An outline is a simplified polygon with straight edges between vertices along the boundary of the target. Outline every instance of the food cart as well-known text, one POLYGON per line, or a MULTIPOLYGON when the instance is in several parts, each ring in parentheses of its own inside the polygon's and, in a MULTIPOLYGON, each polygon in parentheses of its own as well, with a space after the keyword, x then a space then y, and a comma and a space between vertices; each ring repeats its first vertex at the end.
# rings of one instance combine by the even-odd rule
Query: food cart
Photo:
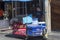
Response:
MULTIPOLYGON (((31 38, 31 37, 40 37, 40 36, 43 36, 43 38, 46 38, 46 36, 45 36, 47 32, 47 28, 46 28, 46 22, 45 22, 45 0, 19 0, 19 1, 17 1, 15 0, 15 1, 12 1, 12 3, 14 5, 14 2, 16 5, 15 5, 14 11, 15 10, 15 16, 11 20, 14 20, 10 22, 14 22, 12 23, 13 25, 12 25, 13 32, 12 33, 16 35, 19 35, 19 36, 25 36, 26 38, 24 40, 27 40, 28 38, 31 38), (19 5, 16 4, 19 4, 19 5), (19 6, 19 5, 21 5, 19 6), (18 17, 19 16, 19 17, 18 17)), ((12 11, 12 17, 14 14, 13 14, 14 12, 12 11)), ((14 7, 12 6, 12 8, 14 7)), ((12 9, 13 10, 13 9, 12 9)))

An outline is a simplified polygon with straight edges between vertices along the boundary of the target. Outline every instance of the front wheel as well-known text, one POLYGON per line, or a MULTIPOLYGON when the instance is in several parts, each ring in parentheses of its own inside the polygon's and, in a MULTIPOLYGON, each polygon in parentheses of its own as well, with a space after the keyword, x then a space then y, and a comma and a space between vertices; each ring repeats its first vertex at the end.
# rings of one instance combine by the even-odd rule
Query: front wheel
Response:
POLYGON ((47 40, 48 37, 47 30, 48 29, 44 29, 43 32, 43 39, 46 40, 47 40))
POLYGON ((28 38, 23 39, 26 40, 28 40, 28 38))

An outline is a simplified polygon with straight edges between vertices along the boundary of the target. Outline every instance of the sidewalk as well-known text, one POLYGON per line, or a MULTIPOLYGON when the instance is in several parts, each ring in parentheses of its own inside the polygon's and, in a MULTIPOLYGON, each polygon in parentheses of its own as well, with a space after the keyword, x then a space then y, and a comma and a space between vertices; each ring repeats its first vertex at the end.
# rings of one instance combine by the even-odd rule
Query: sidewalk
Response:
POLYGON ((7 34, 12 33, 12 30, 7 30, 3 31, 0 31, 0 34, 7 34))
MULTIPOLYGON (((50 33, 47 40, 60 40, 60 32, 51 32, 51 35, 50 33)), ((4 31, 0 31, 0 35, 8 34, 12 33, 13 30, 8 30, 4 31)))
POLYGON ((54 31, 49 34, 50 35, 60 36, 60 32, 55 31, 54 33, 54 31))
POLYGON ((12 31, 11 27, 7 27, 9 28, 3 28, 1 29, 0 27, 0 34, 6 33, 7 34, 12 32, 12 31))
MULTIPOLYGON (((4 29, 0 29, 0 34, 3 33, 11 33, 13 30, 10 28, 2 28, 4 29)), ((49 36, 53 35, 54 36, 60 36, 60 32, 54 31, 52 31, 49 35, 48 33, 49 36)))
POLYGON ((49 34, 48 39, 49 40, 60 40, 60 32, 51 32, 51 34, 49 34))

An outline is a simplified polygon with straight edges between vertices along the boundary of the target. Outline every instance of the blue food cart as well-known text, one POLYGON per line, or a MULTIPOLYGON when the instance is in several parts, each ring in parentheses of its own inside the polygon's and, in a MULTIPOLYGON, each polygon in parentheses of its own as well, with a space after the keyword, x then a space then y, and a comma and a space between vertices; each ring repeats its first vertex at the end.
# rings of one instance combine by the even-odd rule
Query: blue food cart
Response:
MULTIPOLYGON (((24 25, 26 25, 26 38, 24 40, 30 39, 28 39, 33 37, 34 38, 34 37, 41 37, 41 36, 46 39, 46 36, 45 36, 47 32, 47 28, 46 28, 46 22, 45 22, 45 0, 19 0, 17 1, 17 0, 13 0, 11 1, 9 0, 10 2, 12 2, 13 5, 12 6, 14 8, 14 10, 12 9, 13 11, 12 11, 12 15, 14 18, 16 16, 20 15, 20 17, 22 17, 22 19, 21 19, 22 21, 21 21, 24 25), (16 4, 15 6, 15 8, 14 8, 14 3, 16 4), (14 14, 14 10, 16 11, 15 14, 14 14), (13 15, 15 15, 14 17, 13 15), (16 4, 16 3, 18 3, 16 4), (18 4, 18 5, 17 4, 18 4), (17 6, 16 5, 17 5, 17 6)), ((8 1, 8 0, 3 0, 3 1, 8 1)), ((21 36, 19 35, 19 36, 21 36)))
MULTIPOLYGON (((26 33, 27 35, 26 35, 26 39, 25 40, 28 40, 33 38, 37 38, 37 37, 39 38, 42 37, 42 39, 47 39, 46 34, 47 34, 46 22, 45 22, 45 9, 44 9, 46 7, 44 6, 44 0, 38 0, 38 1, 35 0, 35 1, 34 0, 30 0, 30 3, 32 6, 33 7, 33 10, 31 11, 31 13, 28 13, 28 11, 27 10, 28 10, 28 5, 27 5, 27 2, 25 2, 25 6, 27 9, 26 9, 26 17, 23 17, 23 24, 26 24, 26 33), (33 2, 33 3, 32 2, 33 2), (32 4, 31 3, 32 3, 32 4)), ((36 40, 36 39, 35 40, 36 40)))

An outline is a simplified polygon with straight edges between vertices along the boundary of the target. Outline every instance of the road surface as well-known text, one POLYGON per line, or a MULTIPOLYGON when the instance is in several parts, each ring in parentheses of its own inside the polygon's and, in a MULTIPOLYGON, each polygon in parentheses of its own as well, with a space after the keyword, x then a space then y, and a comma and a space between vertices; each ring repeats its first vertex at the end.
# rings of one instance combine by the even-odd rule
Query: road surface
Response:
MULTIPOLYGON (((5 36, 8 34, 0 34, 0 40, 22 40, 22 39, 14 37, 9 37, 5 36)), ((50 35, 48 39, 49 40, 60 40, 60 35, 50 35)), ((12 35, 11 34, 11 36, 12 36, 12 35)), ((37 40, 38 40, 38 39, 37 38, 37 40)))

